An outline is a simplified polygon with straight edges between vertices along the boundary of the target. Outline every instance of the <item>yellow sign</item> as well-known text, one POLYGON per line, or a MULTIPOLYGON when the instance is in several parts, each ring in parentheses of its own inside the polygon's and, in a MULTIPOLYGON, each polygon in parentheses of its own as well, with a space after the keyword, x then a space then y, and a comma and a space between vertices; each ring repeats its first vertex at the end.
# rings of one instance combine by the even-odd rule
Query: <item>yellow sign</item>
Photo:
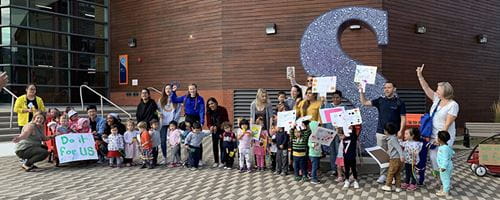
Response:
POLYGON ((483 165, 499 165, 500 167, 500 144, 480 144, 479 147, 479 163, 483 165))

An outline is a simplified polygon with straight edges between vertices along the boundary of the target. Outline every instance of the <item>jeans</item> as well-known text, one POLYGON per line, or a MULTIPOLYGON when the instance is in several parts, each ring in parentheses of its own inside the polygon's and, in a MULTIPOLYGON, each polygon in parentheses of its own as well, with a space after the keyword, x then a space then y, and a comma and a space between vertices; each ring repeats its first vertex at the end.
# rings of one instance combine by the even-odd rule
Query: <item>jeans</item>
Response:
POLYGON ((171 150, 172 164, 180 163, 181 161, 181 148, 180 144, 176 144, 178 145, 173 146, 171 150))
POLYGON ((287 173, 289 168, 288 163, 288 150, 286 149, 278 149, 277 153, 276 154, 276 162, 277 160, 276 167, 276 172, 279 173, 284 172, 282 173, 287 173))
POLYGON ((161 148, 162 154, 166 162, 167 158, 167 134, 169 126, 170 125, 164 125, 166 126, 162 126, 160 130, 161 142, 161 148))
POLYGON ((311 177, 313 181, 318 181, 317 173, 319 166, 320 157, 309 157, 311 161, 312 165, 312 169, 311 176, 313 177, 311 177))
POLYGON ((221 161, 220 163, 224 163, 225 161, 225 159, 222 153, 223 148, 221 135, 220 131, 215 132, 217 133, 212 133, 212 143, 213 147, 214 163, 219 163, 219 161, 221 161), (219 160, 219 155, 221 159, 219 160), (220 152, 219 150, 220 148, 220 152))
POLYGON ((428 142, 427 141, 423 141, 423 145, 422 149, 419 154, 419 162, 416 167, 418 170, 418 176, 419 174, 418 180, 418 184, 423 185, 425 178, 425 173, 427 161, 428 150, 427 146, 428 142))
POLYGON ((189 154, 190 166, 196 168, 198 168, 199 163, 201 155, 201 148, 192 146, 189 146, 189 154))
POLYGON ((153 147, 152 150, 152 165, 155 166, 157 165, 158 161, 158 153, 159 153, 158 149, 159 151, 158 147, 153 147))
POLYGON ((304 156, 293 156, 294 170, 294 174, 297 178, 299 175, 299 170, 301 170, 303 174, 303 177, 306 177, 307 175, 306 157, 304 156))
POLYGON ((337 157, 340 140, 338 136, 335 136, 334 140, 331 142, 329 150, 329 154, 331 170, 333 173, 337 171, 337 167, 336 162, 335 163, 337 157))

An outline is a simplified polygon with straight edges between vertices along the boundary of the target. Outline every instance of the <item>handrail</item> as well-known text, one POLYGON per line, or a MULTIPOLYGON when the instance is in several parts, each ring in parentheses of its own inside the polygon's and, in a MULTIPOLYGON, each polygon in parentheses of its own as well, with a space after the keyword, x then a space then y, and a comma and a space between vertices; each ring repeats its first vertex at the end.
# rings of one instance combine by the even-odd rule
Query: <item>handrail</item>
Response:
POLYGON ((83 100, 83 96, 82 89, 85 88, 89 90, 94 93, 100 97, 101 109, 101 116, 104 117, 103 103, 103 99, 105 100, 113 106, 129 116, 129 118, 132 118, 132 115, 119 106, 114 103, 110 100, 102 95, 98 92, 86 85, 81 85, 80 88, 80 95, 82 110, 85 111, 84 108, 83 100))
POLYGON ((149 88, 146 88, 154 91, 160 94, 162 94, 162 92, 161 91, 154 87, 147 87, 149 88))
POLYGON ((17 96, 11 91, 5 87, 1 88, 6 92, 11 95, 11 104, 10 117, 9 128, 12 129, 13 123, 13 112, 14 108, 15 100, 18 99, 18 96, 17 96))

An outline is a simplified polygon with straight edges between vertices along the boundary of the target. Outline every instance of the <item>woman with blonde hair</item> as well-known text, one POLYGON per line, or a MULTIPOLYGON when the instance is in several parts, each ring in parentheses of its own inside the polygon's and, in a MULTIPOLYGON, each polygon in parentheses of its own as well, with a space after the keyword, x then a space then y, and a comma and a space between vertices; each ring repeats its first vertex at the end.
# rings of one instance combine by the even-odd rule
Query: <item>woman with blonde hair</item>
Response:
MULTIPOLYGON (((447 131, 450 135, 450 139, 447 143, 450 147, 453 146, 454 140, 455 142, 456 132, 455 121, 458 115, 459 109, 459 104, 453 100, 454 94, 453 88, 450 83, 446 82, 439 82, 437 85, 437 90, 433 91, 425 80, 422 74, 424 68, 424 64, 416 69, 417 74, 420 84, 426 95, 430 99, 434 101, 430 110, 430 114, 433 115, 432 122, 432 132, 430 144, 436 143, 437 136, 439 131, 447 131)), ((430 159, 432 164, 433 170, 438 170, 437 159, 437 148, 431 148, 430 153, 430 159)))
POLYGON ((273 115, 273 111, 271 102, 269 100, 267 91, 261 88, 257 90, 257 94, 255 100, 251 103, 250 110, 251 115, 250 116, 250 124, 254 124, 256 119, 260 117, 264 118, 264 123, 262 129, 263 130, 269 130, 271 125, 271 119, 273 115))

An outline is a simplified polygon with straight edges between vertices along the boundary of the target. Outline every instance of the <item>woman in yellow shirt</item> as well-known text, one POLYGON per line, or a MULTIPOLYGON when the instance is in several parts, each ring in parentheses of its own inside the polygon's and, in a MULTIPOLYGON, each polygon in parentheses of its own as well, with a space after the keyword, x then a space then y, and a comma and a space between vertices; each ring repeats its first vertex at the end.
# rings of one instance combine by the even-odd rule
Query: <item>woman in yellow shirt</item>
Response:
POLYGON ((303 117, 308 115, 312 117, 310 121, 320 121, 320 117, 319 110, 322 104, 321 101, 317 100, 317 95, 316 93, 312 93, 312 89, 310 86, 306 91, 306 95, 305 99, 299 102, 294 109, 296 110, 297 116, 298 117, 303 117))
POLYGON ((42 98, 36 96, 36 86, 33 84, 29 84, 26 88, 26 94, 19 97, 16 101, 14 106, 14 110, 18 115, 18 125, 20 129, 21 130, 27 123, 31 121, 33 117, 33 113, 37 112, 38 111, 45 112, 45 107, 42 98))

